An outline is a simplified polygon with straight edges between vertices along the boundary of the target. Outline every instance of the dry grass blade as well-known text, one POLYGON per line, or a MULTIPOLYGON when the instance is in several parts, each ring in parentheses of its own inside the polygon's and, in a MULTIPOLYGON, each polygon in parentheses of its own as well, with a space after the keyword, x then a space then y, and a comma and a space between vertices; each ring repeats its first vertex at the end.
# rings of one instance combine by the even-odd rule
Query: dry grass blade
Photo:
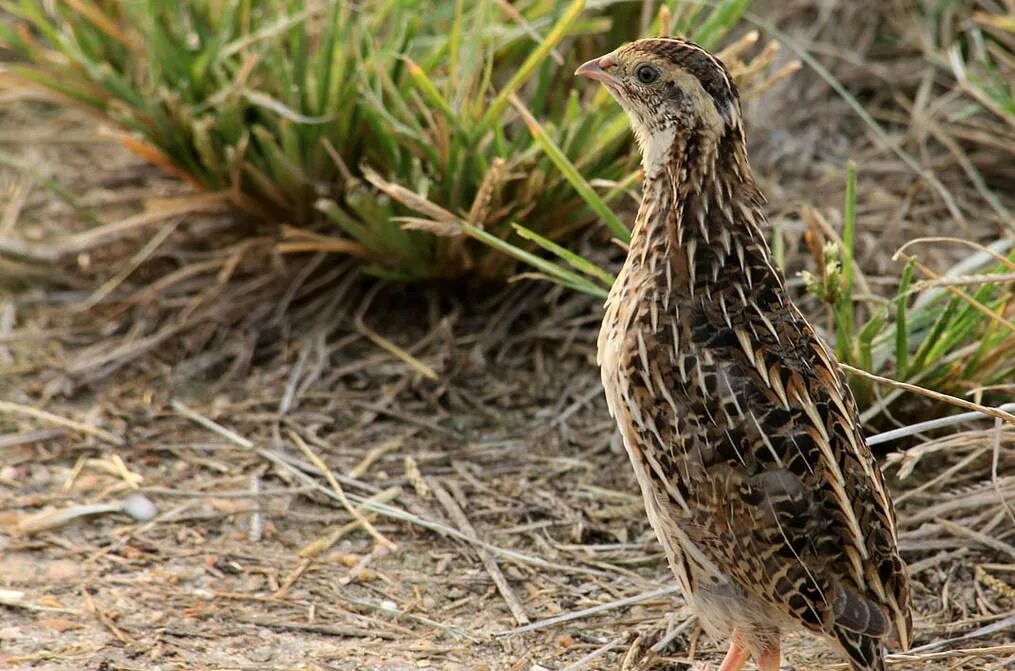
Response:
MULTIPOLYGON (((941 285, 943 289, 961 300, 979 312, 992 322, 1010 331, 1015 334, 1015 323, 999 315, 965 292, 959 289, 957 285, 965 284, 944 281, 941 285)), ((913 264, 934 281, 940 281, 944 279, 930 268, 916 260, 916 258, 897 251, 896 255, 913 264)))
POLYGON ((749 88, 744 94, 745 98, 758 98, 783 81, 788 79, 800 70, 802 66, 799 61, 791 61, 781 66, 759 83, 749 88))
POLYGON ((426 232, 432 235, 443 237, 460 237, 464 235, 462 228, 458 224, 453 224, 415 217, 406 217, 394 217, 392 220, 401 223, 404 230, 414 230, 426 232))
MULTIPOLYGON (((719 51, 715 54, 718 59, 725 63, 731 62, 735 59, 740 59, 743 54, 756 44, 761 34, 756 30, 750 30, 742 36, 719 51)), ((666 21, 660 21, 665 25, 666 21)))
POLYGON ((282 230, 282 242, 276 243, 276 249, 281 253, 297 253, 322 252, 344 254, 364 259, 373 259, 374 255, 364 246, 354 241, 339 237, 325 235, 311 231, 290 226, 284 226, 282 230))
POLYGON ((460 223, 460 218, 438 205, 406 188, 383 179, 376 171, 368 167, 364 167, 364 177, 368 182, 393 199, 403 204, 410 209, 423 214, 439 222, 450 224, 460 223))
POLYGON ((358 509, 350 502, 343 489, 329 467, 315 454, 298 433, 289 428, 288 435, 297 445, 308 459, 319 469, 323 472, 334 493, 350 515, 379 543, 390 550, 397 550, 398 546, 380 533, 358 509))
POLYGON ((999 464, 1001 459, 1002 429, 1002 423, 1000 419, 995 418, 995 424, 993 434, 993 444, 991 466, 991 480, 997 495, 1008 515, 1014 527, 1015 525, 1015 513, 1004 494, 1002 490, 998 475, 999 464))
POLYGON ((181 220, 177 218, 164 226, 112 277, 95 290, 89 298, 75 308, 80 311, 90 310, 101 302, 114 291, 147 260, 153 255, 156 251, 175 231, 181 220))
MULTIPOLYGON (((985 418, 990 416, 978 411, 974 411, 925 421, 884 432, 867 437, 868 444, 873 446, 930 431, 955 425, 961 423, 985 418)), ((1010 413, 1015 412, 1015 403, 1008 403, 997 407, 997 410, 1010 413)), ((995 418, 996 422, 1001 422, 1000 418, 995 418)))
POLYGON ((364 299, 354 318, 354 322, 358 331, 376 345, 401 361, 425 378, 431 380, 438 380, 439 376, 433 369, 388 339, 366 325, 364 321, 364 317, 376 293, 380 290, 381 285, 376 285, 367 295, 364 299))
POLYGON ((0 400, 0 413, 11 414, 25 416, 58 426, 64 427, 83 434, 94 437, 117 446, 122 446, 126 443, 123 438, 105 430, 64 417, 55 414, 47 411, 7 401, 0 400))
MULTIPOLYGON (((977 629, 961 636, 950 639, 936 641, 910 650, 908 654, 916 654, 940 649, 960 642, 988 636, 996 633, 1009 631, 1015 627, 1015 615, 1012 615, 999 621, 977 629)), ((999 669, 1006 667, 995 667, 999 669)))
POLYGON ((439 375, 431 368, 388 339, 382 336, 372 329, 366 326, 360 317, 357 321, 357 327, 360 332, 372 342, 379 347, 399 359, 426 379, 435 380, 439 380, 439 375))
POLYGON ((1015 282, 1015 273, 999 273, 997 274, 972 275, 953 277, 939 277, 929 280, 924 280, 914 283, 912 291, 917 292, 931 288, 953 286, 974 286, 986 284, 1015 282))
POLYGON ((675 585, 659 589, 584 609, 542 620, 523 626, 497 633, 496 636, 509 636, 547 628, 560 624, 589 617, 593 615, 681 593, 680 588, 675 585))
POLYGON ((1015 415, 1000 409, 989 407, 912 384, 898 381, 870 373, 846 364, 840 363, 840 367, 852 374, 876 382, 921 395, 932 399, 979 413, 988 416, 997 418, 1015 425, 1015 415))
MULTIPOLYGON (((505 578, 492 555, 482 547, 477 550, 484 566, 509 608, 516 622, 520 625, 530 624, 530 620, 517 596, 505 578)), ((451 495, 444 488, 439 481, 430 478, 427 482, 437 499, 460 529, 469 535, 476 536, 476 532, 468 518, 451 495)))
POLYGON ((973 249, 986 257, 995 261, 999 264, 1006 266, 1010 271, 1015 272, 1015 264, 1002 254, 986 246, 970 240, 948 236, 925 236, 912 239, 908 241, 897 249, 893 256, 893 260, 899 259, 903 253, 913 245, 937 242, 959 245, 973 249))
POLYGON ((49 243, 64 257, 90 250, 136 234, 138 229, 182 215, 200 212, 220 212, 227 208, 229 196, 224 193, 208 193, 177 198, 152 201, 148 210, 119 221, 93 228, 49 243))
POLYGON ((985 546, 1006 554, 1015 561, 1015 547, 996 538, 992 538, 986 534, 980 532, 969 528, 956 522, 942 518, 935 518, 934 522, 940 525, 953 534, 966 538, 985 546))
POLYGON ((119 628, 105 611, 97 606, 88 590, 82 587, 80 591, 86 605, 86 609, 98 619, 102 624, 121 644, 128 645, 135 645, 134 641, 129 637, 119 628))
POLYGON ((579 671, 588 667, 591 663, 622 643, 628 637, 624 635, 611 640, 569 665, 563 668, 562 671, 579 671))
POLYGON ((249 450, 255 448, 254 443, 233 431, 196 412, 175 398, 171 401, 171 405, 179 414, 213 432, 225 438, 231 442, 239 446, 249 450))
MULTIPOLYGON (((407 511, 377 502, 372 503, 358 497, 364 508, 394 520, 405 522, 447 536, 470 543, 488 550, 498 556, 521 563, 566 573, 593 576, 608 576, 606 571, 552 562, 541 558, 491 544, 436 521, 423 518, 407 511)), ((316 490, 331 497, 336 497, 334 491, 321 485, 279 455, 267 450, 259 450, 259 454, 310 485, 316 490)))
POLYGON ((476 195, 470 208, 467 221, 478 228, 483 228, 490 213, 490 205, 495 192, 500 187, 506 172, 506 161, 498 157, 492 162, 490 167, 484 176, 476 195))
MULTIPOLYGON (((360 520, 354 520, 327 533, 301 548, 298 554, 302 559, 311 559, 326 551, 350 532, 362 527, 360 520)), ((361 503, 357 505, 357 510, 362 514, 366 509, 366 505, 376 503, 385 504, 395 500, 401 495, 402 491, 400 487, 391 487, 367 498, 361 503)), ((363 519, 370 519, 364 516, 363 519)))

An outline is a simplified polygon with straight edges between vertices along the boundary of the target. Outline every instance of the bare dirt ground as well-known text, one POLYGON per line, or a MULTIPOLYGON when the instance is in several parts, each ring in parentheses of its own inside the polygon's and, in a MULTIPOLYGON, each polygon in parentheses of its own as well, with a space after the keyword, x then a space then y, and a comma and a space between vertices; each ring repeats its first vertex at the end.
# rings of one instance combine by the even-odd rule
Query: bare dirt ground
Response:
MULTIPOLYGON (((593 300, 527 281, 481 290, 452 287, 406 289, 363 281, 333 256, 279 254, 279 232, 216 212, 217 201, 196 196, 103 138, 92 121, 9 94, 0 115, 0 147, 54 179, 79 200, 76 210, 20 170, 0 170, 0 238, 6 246, 0 278, 0 639, 0 667, 16 669, 450 669, 531 670, 715 668, 723 651, 700 633, 681 600, 646 520, 626 456, 615 446, 593 359, 599 312, 593 300), (119 511, 67 520, 56 514, 92 502, 118 502, 132 492, 142 492, 158 509, 154 519, 137 522, 119 511), (96 212, 107 225, 97 229, 84 222, 80 209, 96 212)), ((1015 517, 1015 429, 980 422, 891 446, 884 460, 899 504, 901 543, 915 581, 916 649, 889 658, 892 671, 1015 669, 1015 517)), ((888 259, 893 243, 941 221, 944 205, 913 186, 877 178, 903 170, 862 128, 828 133, 825 143, 795 131, 834 123, 803 118, 794 100, 755 112, 758 170, 770 196, 774 223, 799 238, 795 204, 805 200, 834 219, 843 180, 828 152, 845 142, 873 173, 861 198, 860 261, 873 283, 898 271, 888 259)), ((804 635, 788 635, 783 666, 790 669, 846 669, 824 644, 804 635)), ((946 184, 961 183, 961 167, 941 163, 946 184)), ((985 216, 968 235, 986 239, 994 224, 985 216)))

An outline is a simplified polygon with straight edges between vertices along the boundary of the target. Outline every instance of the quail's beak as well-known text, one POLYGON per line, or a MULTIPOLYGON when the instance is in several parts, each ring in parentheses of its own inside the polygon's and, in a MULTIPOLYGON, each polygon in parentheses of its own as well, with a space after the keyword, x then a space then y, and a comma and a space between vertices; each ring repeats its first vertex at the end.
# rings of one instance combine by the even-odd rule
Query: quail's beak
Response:
POLYGON ((607 55, 588 61, 576 69, 575 76, 582 76, 605 83, 619 85, 621 82, 617 76, 610 71, 617 66, 617 62, 613 57, 611 53, 607 55))

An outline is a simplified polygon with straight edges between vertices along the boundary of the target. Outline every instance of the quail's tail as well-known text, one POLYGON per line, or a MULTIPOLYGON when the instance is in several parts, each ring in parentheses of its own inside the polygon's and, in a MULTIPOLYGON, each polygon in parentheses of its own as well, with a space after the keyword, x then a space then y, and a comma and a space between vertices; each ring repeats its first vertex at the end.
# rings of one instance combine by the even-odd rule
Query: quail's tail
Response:
POLYGON ((851 671, 885 671, 884 647, 882 641, 878 638, 873 637, 842 629, 837 629, 836 634, 837 638, 850 660, 851 671))

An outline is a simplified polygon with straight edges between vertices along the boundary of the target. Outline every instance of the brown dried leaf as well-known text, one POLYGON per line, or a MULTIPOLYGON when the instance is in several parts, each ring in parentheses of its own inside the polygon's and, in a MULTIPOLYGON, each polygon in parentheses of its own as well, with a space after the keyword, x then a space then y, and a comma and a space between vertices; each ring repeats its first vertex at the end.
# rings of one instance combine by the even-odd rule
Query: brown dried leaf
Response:
POLYGON ((37 626, 55 631, 59 633, 65 632, 70 630, 82 628, 83 624, 63 618, 47 618, 34 622, 37 626))

